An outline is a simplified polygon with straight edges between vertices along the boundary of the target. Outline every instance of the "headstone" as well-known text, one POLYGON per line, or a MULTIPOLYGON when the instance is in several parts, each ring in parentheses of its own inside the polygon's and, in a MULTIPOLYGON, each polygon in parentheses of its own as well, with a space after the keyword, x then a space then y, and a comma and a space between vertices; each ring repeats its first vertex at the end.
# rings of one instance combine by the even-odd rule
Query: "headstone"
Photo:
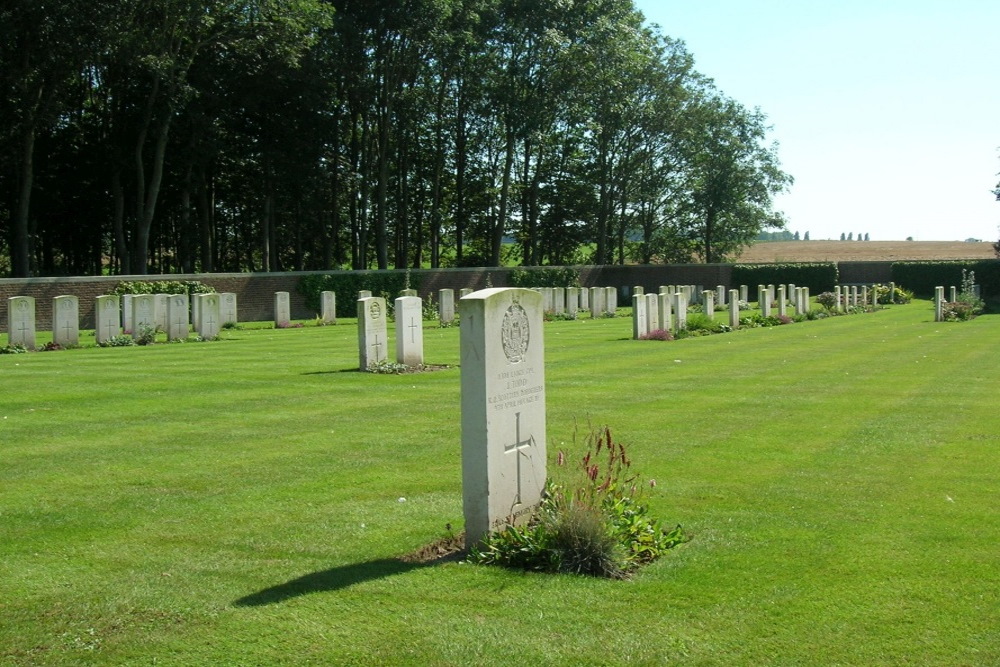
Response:
POLYGON ((758 308, 763 312, 764 307, 764 303, 768 300, 768 295, 767 290, 765 285, 759 283, 757 292, 758 298, 758 308))
POLYGON ((633 340, 638 340, 648 332, 647 311, 647 303, 644 295, 640 294, 633 294, 632 299, 633 340))
POLYGON ((589 310, 590 306, 590 295, 591 289, 582 286, 579 290, 579 306, 580 310, 589 310))
POLYGON ((143 336, 150 329, 155 330, 156 326, 155 313, 156 302, 155 295, 151 294, 132 295, 132 333, 133 337, 143 336))
POLYGON ((471 288, 461 288, 459 292, 459 298, 463 298, 468 295, 471 294, 475 291, 471 288))
POLYGON ((155 314, 154 319, 158 330, 165 331, 167 327, 167 294, 154 294, 154 310, 155 314))
POLYGON ((424 358, 423 349, 423 300, 416 296, 404 296, 395 299, 396 345, 396 362, 411 367, 418 367, 423 365, 424 358))
POLYGON ((676 332, 686 329, 687 321, 687 301, 683 291, 674 292, 673 298, 672 309, 674 313, 674 326, 676 332))
POLYGON ((559 287, 552 288, 553 302, 553 312, 561 315, 566 313, 566 297, 565 288, 559 287))
POLYGON ((288 327, 290 323, 290 310, 289 293, 285 291, 280 291, 274 293, 274 319, 276 328, 281 328, 288 327))
POLYGON ((204 339, 215 339, 219 334, 222 323, 221 319, 220 298, 217 292, 197 295, 200 302, 198 309, 200 313, 200 317, 197 332, 200 337, 204 339))
MULTIPOLYGON (((189 298, 187 294, 177 294, 168 296, 167 303, 167 327, 166 325, 167 339, 170 341, 187 339, 189 332, 189 298)), ((195 294, 195 298, 197 299, 199 295, 195 294)))
POLYGON ((956 286, 950 286, 949 295, 949 302, 956 302, 958 299, 958 292, 956 286))
POLYGON ((734 330, 739 327, 739 302, 740 292, 734 289, 729 291, 729 304, 728 302, 730 327, 734 330))
POLYGON ((801 312, 806 313, 811 310, 811 302, 810 291, 809 287, 801 287, 802 301, 802 305, 801 312))
POLYGON ((53 299, 53 342, 64 347, 79 345, 79 311, 78 296, 58 296, 53 299))
POLYGON ((541 287, 536 290, 541 293, 543 301, 543 309, 545 313, 552 313, 554 310, 554 298, 553 289, 550 287, 541 287))
POLYGON ((541 294, 531 290, 512 288, 488 288, 461 299, 461 401, 463 499, 467 547, 475 545, 489 532, 507 524, 525 522, 540 502, 546 479, 546 416, 541 294))
POLYGON ((657 327, 659 319, 657 294, 653 293, 642 294, 646 301, 646 308, 647 316, 646 320, 647 328, 647 332, 654 331, 657 327))
POLYGON ((613 287, 605 287, 605 294, 606 300, 605 307, 605 311, 611 315, 616 315, 618 300, 618 295, 617 290, 613 287))
POLYGON ((632 295, 643 295, 644 293, 644 287, 642 286, 637 285, 632 288, 632 295))
POLYGON ((124 294, 122 297, 122 314, 123 318, 122 323, 123 329, 126 334, 133 334, 133 311, 132 300, 135 295, 129 294, 124 294))
POLYGON ((606 292, 605 288, 597 287, 592 287, 590 290, 590 304, 591 318, 596 319, 602 317, 606 309, 606 292))
POLYGON ((724 285, 718 285, 716 289, 716 303, 721 306, 725 306, 727 302, 726 299, 726 289, 724 285))
POLYGON ((419 296, 418 291, 414 289, 405 289, 400 291, 400 296, 405 297, 415 297, 419 296))
MULTIPOLYGON (((223 325, 229 324, 234 325, 238 324, 238 318, 237 295, 234 293, 220 293, 220 319, 223 325)), ((335 309, 333 322, 335 323, 335 309)))
POLYGON ((764 299, 760 302, 761 312, 762 316, 766 318, 771 316, 772 308, 772 301, 769 297, 769 292, 765 287, 764 293, 764 299))
POLYGON ((99 345, 105 343, 112 338, 121 335, 120 297, 116 295, 102 295, 95 298, 95 340, 99 345))
POLYGON ((748 295, 749 297, 748 286, 746 285, 741 285, 739 289, 741 291, 739 292, 740 296, 739 297, 741 301, 749 303, 748 295))
POLYGON ((366 371, 371 367, 388 359, 386 303, 383 297, 368 297, 357 301, 359 363, 360 370, 366 371))
POLYGON ((890 281, 889 288, 889 294, 888 301, 891 305, 895 303, 895 283, 890 281))
POLYGON ((860 303, 863 307, 868 305, 868 287, 862 285, 860 295, 860 303))
POLYGON ((859 298, 858 289, 856 285, 851 287, 851 305, 855 307, 859 306, 858 296, 859 298))
POLYGON ((360 290, 358 293, 358 300, 359 300, 372 297, 372 292, 369 290, 360 290))
POLYGON ((779 285, 777 289, 778 316, 786 316, 787 312, 786 289, 785 285, 779 285))
POLYGON ((657 328, 666 331, 671 331, 673 326, 672 307, 672 296, 668 293, 661 293, 657 295, 658 305, 658 317, 657 328))
POLYGON ((454 322, 455 310, 454 290, 450 289, 442 289, 438 291, 439 309, 439 322, 442 324, 448 324, 454 322))
POLYGON ((200 330, 200 314, 201 301, 198 297, 199 293, 192 294, 189 302, 190 304, 190 323, 194 331, 196 332, 200 330))
POLYGON ((320 296, 321 306, 321 314, 320 312, 321 321, 325 324, 336 324, 336 295, 334 291, 322 291, 320 296))
POLYGON ((21 345, 29 349, 36 349, 35 308, 35 298, 26 296, 18 296, 8 298, 8 345, 21 345))
POLYGON ((715 292, 711 290, 704 290, 702 293, 703 310, 707 319, 713 322, 715 317, 714 302, 715 292))
POLYGON ((935 321, 939 322, 943 320, 943 308, 945 289, 943 286, 937 286, 935 289, 934 301, 935 311, 935 321))
POLYGON ((571 319, 576 319, 580 302, 580 296, 581 292, 579 288, 575 287, 566 288, 566 315, 571 319))

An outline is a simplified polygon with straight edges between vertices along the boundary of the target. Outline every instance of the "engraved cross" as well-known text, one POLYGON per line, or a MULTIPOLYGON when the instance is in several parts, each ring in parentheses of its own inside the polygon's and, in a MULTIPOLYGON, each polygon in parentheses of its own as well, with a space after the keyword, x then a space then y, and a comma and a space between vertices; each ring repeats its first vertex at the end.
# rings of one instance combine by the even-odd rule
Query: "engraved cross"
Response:
POLYGON ((515 441, 513 444, 504 446, 504 454, 514 452, 516 460, 517 488, 514 504, 519 506, 522 502, 521 497, 521 457, 523 451, 534 444, 534 440, 533 436, 528 436, 526 440, 521 440, 520 431, 520 412, 515 413, 516 423, 515 441))

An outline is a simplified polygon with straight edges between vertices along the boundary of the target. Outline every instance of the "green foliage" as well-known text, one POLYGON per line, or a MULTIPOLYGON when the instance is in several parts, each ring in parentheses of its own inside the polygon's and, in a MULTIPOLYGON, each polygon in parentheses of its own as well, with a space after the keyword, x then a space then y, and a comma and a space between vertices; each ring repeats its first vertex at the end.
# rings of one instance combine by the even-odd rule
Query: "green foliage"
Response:
POLYGON ((110 294, 120 296, 126 294, 186 294, 190 296, 196 294, 215 293, 214 288, 199 281, 155 280, 151 281, 120 281, 110 294))
POLYGON ((981 260, 976 261, 894 262, 891 268, 893 281, 898 285, 904 285, 916 295, 925 298, 933 297, 935 286, 957 286, 961 284, 963 270, 973 271, 982 289, 982 295, 1000 296, 1000 260, 981 260))
POLYGON ((512 269, 507 278, 511 286, 524 288, 537 287, 580 287, 578 270, 571 267, 547 267, 530 269, 520 268, 512 269))
POLYGON ((405 289, 419 289, 419 275, 410 275, 408 271, 391 271, 367 272, 343 272, 324 274, 310 274, 301 277, 296 288, 299 294, 303 295, 307 307, 318 312, 320 308, 320 296, 323 291, 333 291, 336 295, 336 313, 338 318, 343 317, 348 318, 357 316, 356 307, 358 293, 366 289, 376 296, 380 296, 386 299, 387 307, 391 309, 394 299, 405 289))
POLYGON ((0 354, 20 354, 27 353, 28 349, 23 344, 17 343, 15 344, 9 344, 3 347, 0 347, 0 354))
POLYGON ((906 304, 910 302, 914 296, 912 292, 904 288, 897 286, 894 289, 894 294, 892 299, 890 299, 890 289, 893 289, 888 285, 875 285, 876 295, 876 303, 881 304, 887 304, 891 303, 902 304, 906 304))
POLYGON ((816 302, 822 306, 830 314, 837 305, 839 301, 837 294, 833 292, 828 291, 820 293, 816 297, 816 302))
POLYGON ((377 374, 402 374, 413 370, 411 367, 404 364, 391 361, 388 359, 370 363, 367 368, 367 372, 377 374))
MULTIPOLYGON (((669 549, 689 539, 679 526, 666 531, 639 498, 642 485, 637 476, 630 472, 631 463, 622 444, 613 441, 609 427, 591 431, 587 439, 587 451, 576 470, 577 480, 566 487, 548 480, 541 505, 532 520, 525 526, 508 525, 503 530, 489 535, 469 553, 472 562, 536 571, 569 573, 621 579, 630 576, 637 568, 662 556, 669 549)), ((560 465, 566 459, 559 453, 560 465)))
POLYGON ((98 346, 103 347, 127 347, 136 345, 136 343, 132 336, 123 334, 113 336, 103 341, 98 343, 98 346))
POLYGON ((156 335, 156 327, 144 324, 139 327, 139 332, 132 334, 136 345, 144 346, 155 343, 156 335))
POLYGON ((781 284, 791 283, 801 287, 808 287, 810 291, 816 293, 832 289, 838 282, 838 269, 836 263, 789 263, 785 264, 737 264, 732 267, 731 279, 733 284, 749 286, 753 301, 757 299, 755 293, 758 284, 781 284))

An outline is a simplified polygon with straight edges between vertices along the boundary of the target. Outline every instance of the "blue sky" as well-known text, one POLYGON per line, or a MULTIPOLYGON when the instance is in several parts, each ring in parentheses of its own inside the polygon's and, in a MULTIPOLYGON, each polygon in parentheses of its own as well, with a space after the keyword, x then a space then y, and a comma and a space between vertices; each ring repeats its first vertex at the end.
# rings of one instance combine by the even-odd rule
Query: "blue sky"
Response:
POLYGON ((759 107, 768 117, 784 169, 796 179, 789 193, 776 199, 776 208, 785 212, 789 231, 809 231, 812 239, 839 239, 841 233, 870 234, 871 240, 964 240, 971 237, 995 242, 1000 234, 1000 204, 991 193, 1000 176, 1000 0, 920 1, 856 0, 822 3, 769 0, 697 0, 685 2, 634 0, 649 22, 660 24, 663 33, 685 42, 701 73, 714 79, 718 89, 748 107, 759 107))

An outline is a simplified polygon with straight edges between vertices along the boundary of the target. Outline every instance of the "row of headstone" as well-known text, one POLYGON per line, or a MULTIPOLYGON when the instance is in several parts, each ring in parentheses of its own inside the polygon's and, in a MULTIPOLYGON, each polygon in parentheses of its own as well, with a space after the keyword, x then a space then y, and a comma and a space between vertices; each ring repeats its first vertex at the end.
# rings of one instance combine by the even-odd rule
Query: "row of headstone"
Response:
MULTIPOLYGON (((375 366, 388 360, 388 316, 385 299, 381 297, 365 296, 360 295, 357 303, 359 364, 360 371, 366 371, 375 366)), ((420 367, 424 362, 423 339, 423 301, 419 296, 399 296, 394 302, 394 310, 396 325, 396 362, 411 367, 420 367)))
MULTIPOLYGON (((185 294, 102 295, 95 298, 95 341, 101 345, 124 331, 137 336, 145 329, 166 331, 168 340, 187 339, 192 322, 198 335, 204 338, 217 337, 223 323, 237 321, 236 295, 232 293, 193 294, 194 301, 189 308, 189 297, 185 294)), ((20 296, 8 298, 8 345, 18 344, 32 350, 36 348, 35 301, 33 297, 20 296)), ((53 342, 63 347, 79 345, 79 301, 77 296, 65 295, 53 298, 53 342)))
POLYGON ((796 313, 802 314, 810 311, 810 291, 808 287, 798 287, 793 284, 766 285, 758 284, 758 306, 763 316, 768 317, 773 315, 776 307, 778 316, 786 316, 796 313))

